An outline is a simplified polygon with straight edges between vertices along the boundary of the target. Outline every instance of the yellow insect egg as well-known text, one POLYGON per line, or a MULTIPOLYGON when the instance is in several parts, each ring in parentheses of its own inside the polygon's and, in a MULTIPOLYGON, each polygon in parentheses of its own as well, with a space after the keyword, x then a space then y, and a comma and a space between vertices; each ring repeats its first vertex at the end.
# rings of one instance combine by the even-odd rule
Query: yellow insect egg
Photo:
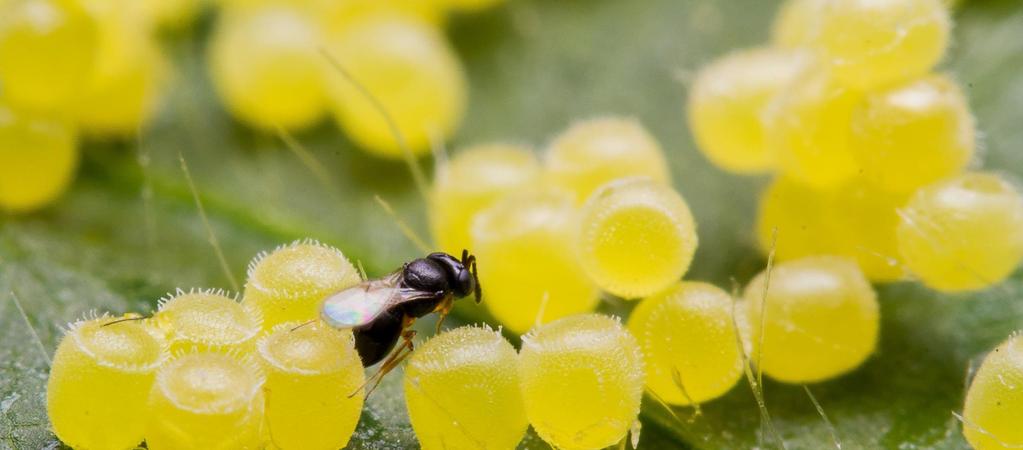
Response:
POLYGON ((608 183, 591 196, 582 210, 577 241, 579 258, 586 273, 601 289, 623 298, 636 298, 652 295, 672 285, 688 270, 697 246, 696 224, 685 200, 672 188, 645 178, 625 178, 608 183))
POLYGON ((699 404, 716 398, 728 392, 737 382, 743 373, 742 355, 732 318, 733 300, 726 292, 708 283, 696 282, 680 282, 670 289, 643 300, 629 318, 628 329, 638 341, 644 355, 647 388, 667 403, 678 405, 699 404))
POLYGON ((223 17, 211 41, 208 58, 210 74, 219 97, 229 111, 238 119, 250 125, 267 130, 304 128, 313 124, 327 111, 327 97, 324 77, 325 61, 319 50, 325 40, 316 22, 295 8, 269 7, 232 11, 223 17))
POLYGON ((3 87, 5 101, 21 107, 52 112, 60 111, 69 104, 85 84, 94 60, 97 43, 97 26, 94 20, 77 0, 12 0, 3 5, 0 11, 0 70, 0 83, 3 87))
POLYGON ((628 118, 606 117, 577 122, 555 138, 546 150, 545 163, 549 179, 553 183, 575 194, 576 202, 581 205, 599 186, 616 179, 633 176, 646 176, 658 182, 669 183, 670 178, 668 166, 659 143, 637 120, 628 118))
POLYGON ((867 89, 924 75, 939 62, 948 46, 951 24, 949 9, 938 0, 829 0, 819 10, 819 21, 810 42, 825 55, 841 83, 862 89, 867 89))
POLYGON ((756 225, 756 232, 761 251, 767 255, 774 247, 776 259, 783 261, 814 255, 841 255, 855 259, 868 278, 874 281, 891 281, 900 279, 905 275, 897 249, 896 232, 898 221, 898 208, 902 207, 907 199, 907 195, 887 192, 857 180, 832 189, 813 189, 779 176, 761 195, 756 225))
POLYGON ((918 187, 958 173, 971 161, 975 146, 975 124, 967 101, 958 85, 947 77, 940 75, 930 75, 919 79, 869 94, 853 114, 851 126, 852 148, 865 176, 880 187, 897 192, 908 192, 918 187))
POLYGON ((249 305, 243 305, 234 299, 227 297, 222 291, 204 290, 195 290, 187 293, 179 290, 174 296, 161 300, 158 311, 154 317, 156 323, 167 335, 173 353, 195 348, 205 350, 235 350, 248 353, 254 350, 256 336, 262 330, 259 312, 249 305))
POLYGON ((457 152, 456 156, 445 165, 440 166, 431 193, 430 207, 428 211, 431 230, 439 248, 452 254, 458 254, 464 249, 471 249, 470 226, 473 219, 479 212, 511 193, 527 189, 539 180, 541 172, 537 159, 529 148, 507 144, 483 144, 470 147, 457 152))
POLYGON ((303 326, 298 322, 280 324, 268 335, 259 340, 258 353, 266 374, 266 413, 268 433, 275 449, 335 450, 346 446, 356 427, 362 410, 364 395, 358 388, 364 384, 364 369, 355 348, 351 332, 336 330, 320 323, 303 326))
POLYGON ((421 0, 347 0, 343 1, 329 0, 307 0, 323 14, 323 19, 331 30, 342 30, 359 22, 381 16, 400 16, 435 26, 441 25, 444 18, 443 9, 433 1, 421 0))
POLYGON ((981 289, 1000 282, 1010 275, 1023 258, 1023 198, 1013 185, 996 174, 977 172, 965 174, 918 189, 901 213, 897 231, 898 247, 907 268, 926 285, 937 290, 953 292, 981 289))
POLYGON ((976 450, 1010 449, 1023 447, 1023 429, 1019 425, 1019 419, 1023 414, 1023 338, 1015 334, 987 355, 974 377, 967 393, 963 413, 963 433, 969 444, 976 450))
POLYGON ((446 332, 431 339, 417 349, 405 367, 404 384, 405 399, 412 425, 423 450, 460 449, 514 449, 524 435, 528 426, 520 387, 519 358, 515 349, 496 331, 484 328, 464 326, 446 332))
POLYGON ((711 63, 700 71, 690 89, 687 109, 689 126, 702 153, 717 166, 728 171, 740 173, 755 173, 773 169, 776 163, 775 157, 765 140, 765 132, 761 118, 764 109, 771 99, 798 75, 801 66, 807 63, 808 55, 801 51, 766 48, 757 48, 733 53, 711 63))
POLYGON ((122 11, 111 11, 112 16, 102 22, 98 51, 91 76, 74 105, 77 120, 84 133, 129 136, 139 132, 155 113, 167 65, 156 43, 148 36, 149 30, 137 22, 137 17, 129 15, 122 11))
POLYGON ((835 227, 836 233, 829 238, 841 248, 835 254, 854 258, 869 280, 879 282, 898 281, 907 275, 898 250, 896 231, 899 221, 899 209, 903 207, 908 200, 908 194, 886 192, 857 179, 839 188, 833 196, 828 219, 835 227))
POLYGON ((565 318, 534 329, 523 338, 520 356, 522 392, 529 421, 540 436, 554 447, 568 450, 605 448, 620 442, 637 419, 643 390, 644 374, 643 359, 638 342, 615 318, 597 314, 584 314, 565 318))
POLYGON ((769 289, 766 293, 767 273, 760 273, 747 287, 744 295, 752 345, 751 359, 761 367, 764 373, 780 381, 794 383, 818 382, 844 374, 859 366, 876 348, 879 328, 879 307, 872 287, 854 261, 842 257, 818 256, 776 264, 770 274, 769 289))
POLYGON ((790 260, 818 254, 833 254, 841 251, 841 241, 835 238, 840 224, 829 219, 835 203, 836 193, 834 189, 816 190, 781 175, 774 179, 760 195, 756 224, 756 234, 761 250, 766 254, 773 249, 778 260, 790 260))
POLYGON ((143 441, 145 421, 149 415, 147 400, 158 367, 164 362, 167 352, 163 341, 139 322, 129 321, 103 326, 115 320, 105 316, 96 319, 80 321, 72 325, 59 345, 54 356, 46 391, 47 410, 52 429, 59 439, 70 447, 85 449, 123 449, 134 448, 143 441))
POLYGON ((861 99, 862 95, 839 84, 821 67, 810 66, 799 75, 766 107, 764 117, 768 145, 777 157, 779 167, 784 174, 816 188, 834 187, 853 177, 859 171, 850 146, 850 135, 849 126, 854 109, 861 99))
POLYGON ((771 40, 774 45, 790 48, 806 46, 810 42, 817 30, 819 15, 826 0, 787 0, 779 8, 772 24, 771 33, 771 40))
POLYGON ((577 215, 571 194, 555 189, 539 188, 505 198, 479 214, 472 224, 472 248, 484 269, 479 272, 480 281, 485 291, 485 304, 494 316, 515 333, 524 333, 538 321, 547 322, 570 315, 591 311, 598 302, 598 291, 583 270, 576 256, 574 245, 577 215))
POLYGON ((259 366, 247 357, 217 352, 191 352, 177 356, 166 363, 158 370, 149 398, 149 417, 145 434, 147 447, 152 450, 247 449, 263 448, 263 376, 259 366))
POLYGON ((11 108, 0 103, 0 211, 25 212, 45 206, 63 193, 71 183, 78 164, 79 154, 76 145, 76 130, 66 121, 49 118, 45 116, 11 108))
POLYGON ((333 34, 328 47, 332 57, 358 84, 336 70, 330 71, 328 78, 331 89, 333 110, 339 124, 357 145, 379 156, 401 158, 404 154, 392 127, 396 127, 411 152, 417 155, 428 152, 432 143, 445 141, 458 129, 465 111, 468 93, 467 81, 459 60, 438 30, 419 21, 396 16, 376 16, 353 24, 333 34))
POLYGON ((304 240, 280 247, 268 254, 260 254, 250 265, 242 304, 256 308, 262 318, 263 330, 269 330, 281 323, 295 321, 305 322, 318 318, 321 301, 330 294, 340 291, 361 282, 359 272, 338 249, 310 240, 304 240))

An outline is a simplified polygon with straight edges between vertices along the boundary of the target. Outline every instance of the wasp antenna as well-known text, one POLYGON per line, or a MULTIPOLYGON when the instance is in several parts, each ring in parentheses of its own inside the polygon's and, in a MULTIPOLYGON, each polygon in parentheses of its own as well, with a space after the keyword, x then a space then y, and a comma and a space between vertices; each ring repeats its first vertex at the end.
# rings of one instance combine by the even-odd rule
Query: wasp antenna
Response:
POLYGON ((144 320, 148 318, 144 316, 139 316, 137 317, 127 317, 114 320, 103 324, 100 328, 124 322, 144 320))

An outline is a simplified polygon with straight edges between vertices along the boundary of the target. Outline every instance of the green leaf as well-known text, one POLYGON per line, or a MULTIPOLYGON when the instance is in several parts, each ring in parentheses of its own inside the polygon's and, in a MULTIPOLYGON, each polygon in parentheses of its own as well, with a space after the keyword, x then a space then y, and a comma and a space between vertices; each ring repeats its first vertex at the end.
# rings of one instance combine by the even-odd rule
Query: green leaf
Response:
MULTIPOLYGON (((423 204, 402 164, 374 159, 356 151, 330 123, 296 137, 327 171, 330 180, 320 180, 278 137, 242 129, 220 110, 202 70, 203 45, 211 21, 207 17, 193 38, 179 38, 167 44, 181 70, 160 118, 137 142, 87 144, 84 166, 72 192, 52 208, 32 216, 0 219, 0 448, 37 449, 53 443, 44 412, 47 359, 60 338, 60 326, 91 311, 150 311, 158 297, 176 287, 232 287, 221 267, 180 166, 179 152, 187 161, 215 235, 234 279, 243 280, 245 263, 258 252, 297 238, 314 237, 339 247, 373 274, 382 274, 418 253, 374 200, 377 195, 389 202, 412 227, 426 234, 423 204)), ((469 71, 472 89, 468 119, 453 145, 489 140, 522 141, 539 146, 574 119, 603 114, 637 115, 661 140, 669 154, 676 187, 687 197, 700 224, 701 246, 689 277, 730 287, 733 279, 745 281, 764 266, 751 235, 755 196, 764 179, 732 177, 713 168, 695 151, 682 114, 687 82, 696 68, 728 50, 764 43, 775 3, 755 0, 561 0, 514 0, 495 11, 456 19, 450 33, 469 71)), ((988 291, 970 295, 941 295, 909 282, 880 287, 883 319, 881 348, 860 370, 836 380, 810 386, 844 448, 965 448, 953 411, 960 409, 968 367, 1023 323, 1023 272, 1009 281, 988 291)), ((1023 77, 1023 7, 1011 0, 975 0, 962 6, 947 67, 965 85, 984 135, 984 167, 1023 176, 1023 77)), ((690 409, 677 409, 678 420, 653 401, 644 403, 641 448, 741 448, 778 446, 769 433, 761 433, 760 416, 748 385, 740 383, 728 396, 703 406, 698 416, 690 409)), ((787 448, 833 448, 832 435, 803 388, 768 381, 764 387, 768 412, 787 448)), ((399 375, 392 375, 370 400, 351 448, 416 448, 415 439, 405 415, 399 375)), ((489 320, 482 308, 462 307, 452 324, 489 320)), ((531 433, 521 447, 546 448, 531 433)), ((625 312, 629 306, 617 305, 606 309, 625 312)))

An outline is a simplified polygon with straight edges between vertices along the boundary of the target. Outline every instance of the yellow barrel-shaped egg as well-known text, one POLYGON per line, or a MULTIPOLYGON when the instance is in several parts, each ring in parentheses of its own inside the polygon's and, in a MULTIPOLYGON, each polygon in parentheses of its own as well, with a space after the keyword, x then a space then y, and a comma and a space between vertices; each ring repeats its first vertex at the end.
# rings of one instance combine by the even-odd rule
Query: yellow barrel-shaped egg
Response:
POLYGON ((637 419, 644 383, 643 355, 635 338, 623 327, 617 318, 596 314, 584 314, 565 318, 536 328, 524 337, 520 356, 523 397, 529 421, 540 437, 556 448, 572 450, 605 448, 620 442, 637 419))
POLYGON ((826 189, 814 189, 780 176, 773 181, 761 195, 756 227, 758 241, 764 254, 768 254, 773 248, 777 259, 783 261, 815 255, 842 255, 855 259, 868 278, 874 281, 891 281, 901 279, 906 275, 897 247, 896 230, 899 220, 898 211, 907 201, 907 195, 880 190, 861 180, 850 181, 836 188, 826 189))
POLYGON ((697 246, 696 224, 684 199, 670 187, 647 178, 627 178, 610 182, 599 189, 585 204, 579 222, 577 249, 582 266, 593 282, 606 291, 624 298, 636 298, 651 295, 664 289, 679 280, 689 267, 697 246))
POLYGON ((958 85, 946 76, 931 75, 868 94, 864 102, 853 112, 851 126, 852 138, 851 147, 865 177, 881 188, 897 192, 910 192, 918 187, 959 173, 973 158, 975 146, 975 124, 966 99, 958 85))
POLYGON ((582 204, 599 186, 615 179, 634 176, 644 176, 663 183, 671 182, 668 166, 659 143, 638 120, 624 117, 602 117, 577 122, 554 138, 546 150, 545 165, 550 182, 575 194, 576 203, 582 204))
POLYGON ((138 19, 142 4, 136 5, 132 2, 95 2, 100 29, 95 61, 86 83, 74 102, 73 110, 78 122, 84 133, 98 135, 131 136, 141 131, 141 127, 147 124, 156 112, 167 75, 168 64, 145 22, 138 19))
POLYGON ((0 211, 26 212, 40 208, 53 201, 63 193, 72 182, 79 159, 79 151, 76 145, 77 132, 68 121, 9 107, 0 102, 0 211))
POLYGON ((295 242, 278 248, 268 254, 260 254, 250 265, 242 304, 255 308, 262 317, 263 331, 269 330, 281 323, 293 321, 305 322, 318 318, 320 303, 327 296, 359 283, 361 279, 358 271, 338 249, 310 240, 295 242))
POLYGON ((259 366, 249 357, 231 353, 211 352, 191 352, 178 355, 160 368, 149 397, 149 418, 145 433, 147 448, 154 450, 253 449, 263 448, 263 377, 259 366))
POLYGON ((1023 339, 1019 334, 1015 334, 988 354, 974 376, 966 396, 963 412, 963 432, 970 445, 977 450, 999 450, 1023 447, 1023 429, 1019 425, 1020 417, 1023 417, 1023 339))
POLYGON ((737 382, 743 373, 742 358, 735 326, 732 319, 733 300, 726 292, 710 284, 699 282, 682 282, 663 292, 643 300, 629 317, 628 328, 638 341, 644 356, 647 388, 667 403, 678 405, 699 404, 716 398, 728 392, 737 382))
POLYGON ((55 353, 46 391, 47 412, 53 431, 61 441, 73 448, 104 450, 119 450, 137 447, 143 439, 145 422, 151 414, 146 402, 157 371, 167 356, 165 343, 158 335, 139 322, 131 321, 109 324, 116 319, 105 317, 80 321, 71 326, 55 353))
POLYGON ((827 0, 787 0, 779 7, 773 21, 771 29, 771 38, 772 44, 782 47, 802 47, 808 45, 818 29, 818 25, 821 9, 827 0))
POLYGON ((576 256, 574 245, 577 215, 571 194, 555 189, 539 188, 503 199, 477 216, 472 228, 473 248, 481 269, 479 275, 485 298, 484 304, 501 323, 516 333, 522 333, 530 329, 537 321, 546 322, 570 315, 593 310, 598 300, 598 290, 584 272, 576 256))
POLYGON ((179 291, 174 296, 161 300, 154 321, 166 334, 172 352, 186 351, 195 348, 205 350, 235 350, 247 353, 254 351, 256 336, 261 330, 261 319, 257 310, 248 305, 243 305, 219 291, 207 290, 194 290, 190 292, 179 291))
POLYGON ((744 294, 752 344, 751 359, 768 375, 780 381, 794 383, 818 382, 841 375, 858 367, 876 348, 879 328, 879 307, 872 287, 854 261, 842 257, 818 256, 776 264, 770 274, 769 289, 767 289, 767 273, 762 273, 749 283, 744 294))
POLYGON ((808 64, 805 69, 784 89, 771 102, 764 111, 764 120, 768 145, 777 158, 779 170, 787 176, 819 189, 837 186, 853 177, 859 171, 850 144, 850 124, 854 108, 860 101, 863 95, 840 83, 834 78, 830 70, 817 64, 808 64))
POLYGON ((5 2, 0 9, 0 83, 3 87, 3 95, 5 102, 25 108, 53 113, 65 111, 86 84, 94 62, 98 38, 98 26, 94 18, 78 0, 18 0, 5 2))
POLYGON ((433 143, 446 141, 459 127, 467 104, 468 88, 460 61, 438 30, 423 22, 396 15, 392 16, 376 16, 358 21, 332 33, 327 48, 331 56, 355 81, 334 69, 328 75, 332 106, 338 123, 357 145, 379 156, 401 158, 404 154, 395 131, 399 133, 412 153, 426 154, 433 143))
POLYGON ((939 0, 828 0, 819 9, 809 43, 821 52, 834 70, 834 74, 842 84, 862 89, 869 89, 923 75, 939 62, 948 46, 951 24, 949 9, 939 0))
POLYGON ((326 84, 324 77, 325 61, 319 50, 325 39, 315 19, 305 16, 299 9, 267 6, 225 14, 212 38, 209 50, 209 70, 217 92, 223 103, 234 116, 249 125, 272 131, 279 127, 285 129, 299 129, 315 123, 327 110, 326 84))
POLYGON ((529 148, 508 144, 482 144, 466 148, 458 152, 447 164, 440 167, 430 193, 430 206, 427 210, 432 232, 440 250, 457 255, 464 249, 471 249, 470 226, 477 213, 509 194, 527 189, 538 182, 541 173, 539 164, 535 156, 529 148))
POLYGON ((520 389, 519 358, 515 349, 496 331, 485 328, 464 326, 446 332, 431 339, 417 349, 405 367, 404 384, 405 399, 412 425, 421 446, 424 450, 461 449, 514 449, 524 435, 528 425, 520 389))
POLYGON ((805 52, 785 49, 757 48, 730 53, 701 69, 689 92, 687 108, 689 126, 701 152, 715 165, 725 170, 738 173, 755 173, 773 169, 776 165, 776 157, 766 141, 762 116, 765 107, 800 71, 811 58, 805 52))
POLYGON ((344 448, 354 432, 362 410, 364 394, 360 388, 365 381, 363 367, 354 346, 354 341, 350 331, 340 331, 319 323, 302 326, 299 322, 280 324, 268 335, 259 340, 257 353, 266 374, 266 418, 271 442, 277 449, 332 450, 344 448))
POLYGON ((975 172, 961 175, 919 189, 900 213, 900 222, 897 229, 897 239, 899 251, 909 270, 927 286, 943 291, 967 291, 985 288, 1001 281, 1010 275, 1023 259, 1023 197, 1013 184, 993 173, 975 172))

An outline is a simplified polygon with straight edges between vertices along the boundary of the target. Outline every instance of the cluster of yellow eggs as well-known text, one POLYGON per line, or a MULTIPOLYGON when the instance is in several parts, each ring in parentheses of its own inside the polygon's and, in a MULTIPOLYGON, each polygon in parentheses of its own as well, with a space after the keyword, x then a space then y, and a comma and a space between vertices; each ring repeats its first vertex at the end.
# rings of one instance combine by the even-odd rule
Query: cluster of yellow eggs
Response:
MULTIPOLYGON (((227 110, 241 122, 269 132, 309 127, 330 111, 357 146, 387 157, 401 157, 404 145, 416 155, 427 151, 432 143, 445 140, 459 127, 469 92, 462 65, 442 33, 443 18, 451 11, 477 11, 494 5, 500 0, 301 0, 293 3, 276 0, 219 0, 218 23, 209 46, 207 65, 215 90, 227 110), (395 140, 394 128, 402 134, 405 142, 395 140)), ((156 38, 159 31, 187 26, 205 5, 201 0, 9 0, 0 5, 0 131, 0 211, 25 212, 46 205, 64 191, 72 179, 78 162, 77 137, 126 138, 141 132, 156 113, 169 77, 169 65, 156 38)))
POLYGON ((305 129, 330 114, 356 145, 383 157, 400 158, 406 149, 416 155, 428 152, 434 142, 443 142, 457 130, 467 105, 468 85, 461 63, 442 33, 445 16, 451 11, 476 11, 492 6, 500 0, 302 0, 295 2, 264 0, 220 0, 222 10, 208 52, 210 77, 222 102, 237 119, 256 128, 269 131, 305 129))
MULTIPOLYGON (((770 46, 732 53, 702 69, 691 89, 688 106, 690 128, 702 152, 720 169, 743 174, 773 172, 777 175, 761 196, 756 234, 763 250, 783 261, 748 285, 739 316, 751 360, 766 374, 786 382, 815 382, 855 368, 874 350, 878 331, 878 306, 868 281, 887 282, 912 277, 936 291, 959 292, 983 289, 1005 280, 1023 260, 1023 194, 1001 174, 969 170, 976 157, 976 126, 963 90, 950 75, 932 72, 948 47, 950 30, 949 3, 936 0, 788 0, 775 18, 770 46)), ((1023 442, 1016 423, 1023 409, 1019 386, 1023 381, 1019 337, 1015 335, 988 355, 971 383, 962 417, 965 437, 975 449, 1015 448, 1023 442)))
POLYGON ((732 53, 702 69, 691 89, 688 106, 690 127, 701 151, 720 168, 739 173, 776 172, 776 177, 761 196, 756 234, 764 251, 773 250, 780 261, 816 255, 840 255, 855 259, 871 280, 883 282, 912 277, 937 290, 952 292, 980 289, 1004 280, 1023 259, 1023 196, 999 174, 967 171, 976 156, 976 126, 960 85, 949 75, 932 72, 949 44, 951 22, 948 6, 937 0, 895 0, 880 2, 856 0, 789 0, 775 19, 770 46, 732 53))
POLYGON ((660 144, 636 119, 605 117, 577 122, 551 140, 540 161, 529 147, 509 144, 484 144, 459 150, 453 159, 440 166, 432 189, 429 208, 431 228, 440 249, 453 253, 470 248, 486 267, 479 273, 491 313, 510 330, 522 334, 534 325, 594 309, 602 291, 629 299, 645 297, 668 288, 687 271, 697 245, 695 223, 685 200, 671 187, 669 172, 660 144))
POLYGON ((11 0, 0 4, 0 84, 0 211, 20 212, 33 210, 52 201, 64 191, 73 177, 78 161, 78 135, 106 138, 134 134, 152 116, 165 74, 166 64, 155 40, 154 31, 172 13, 171 6, 181 1, 11 0), (165 3, 165 11, 157 12, 154 7, 165 3))
POLYGON ((299 326, 319 316, 315 306, 323 292, 332 292, 351 286, 360 280, 354 268, 338 250, 310 241, 285 246, 268 255, 256 258, 242 302, 213 290, 180 291, 160 301, 157 311, 149 318, 133 315, 117 318, 103 316, 84 319, 70 326, 55 353, 47 390, 47 408, 54 433, 69 447, 87 449, 132 449, 144 440, 150 449, 264 448, 269 445, 281 449, 337 449, 345 446, 353 433, 362 410, 364 374, 351 332, 336 330, 320 323, 299 326))
MULTIPOLYGON (((309 240, 286 245, 253 260, 242 302, 217 291, 180 291, 162 300, 153 316, 93 317, 71 324, 55 355, 47 390, 47 406, 54 433, 72 448, 103 449, 131 448, 144 440, 153 449, 261 448, 334 450, 345 446, 357 427, 363 404, 364 371, 350 331, 336 330, 317 320, 319 301, 328 294, 353 286, 362 279, 341 252, 309 240)), ((638 343, 616 318, 587 313, 562 319, 531 330, 520 353, 495 329, 465 326, 440 334, 417 349, 408 362, 403 380, 410 421, 423 448, 514 448, 531 423, 545 440, 560 448, 594 449, 621 442, 638 418, 643 382, 643 362, 638 343)))

